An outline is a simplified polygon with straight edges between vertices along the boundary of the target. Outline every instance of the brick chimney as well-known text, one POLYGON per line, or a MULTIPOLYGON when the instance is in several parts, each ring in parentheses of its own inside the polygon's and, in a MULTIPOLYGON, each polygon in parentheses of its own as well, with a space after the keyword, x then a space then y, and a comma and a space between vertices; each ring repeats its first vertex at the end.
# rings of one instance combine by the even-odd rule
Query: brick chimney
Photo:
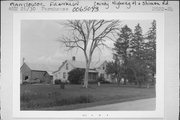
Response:
POLYGON ((23 65, 25 62, 25 58, 23 56, 23 65))
POLYGON ((76 59, 76 57, 74 55, 72 58, 72 61, 75 61, 76 59))

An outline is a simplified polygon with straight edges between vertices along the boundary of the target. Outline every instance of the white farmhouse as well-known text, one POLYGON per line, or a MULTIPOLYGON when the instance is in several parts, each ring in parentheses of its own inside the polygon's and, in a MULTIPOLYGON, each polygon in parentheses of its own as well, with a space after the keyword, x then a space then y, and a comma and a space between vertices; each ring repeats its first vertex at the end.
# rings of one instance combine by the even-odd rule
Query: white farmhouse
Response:
MULTIPOLYGON (((76 60, 76 59, 73 55, 72 60, 65 60, 62 64, 58 69, 58 70, 53 72, 53 84, 55 84, 55 80, 59 79, 64 82, 68 80, 68 72, 69 72, 74 69, 76 68, 85 69, 86 67, 86 66, 85 62, 77 61, 76 60)), ((98 76, 102 76, 106 79, 104 80, 110 81, 111 79, 110 80, 110 75, 107 75, 105 71, 106 71, 106 69, 107 61, 104 61, 100 63, 94 63, 92 62, 90 66, 89 73, 89 82, 94 81, 96 81, 98 77, 98 76)))

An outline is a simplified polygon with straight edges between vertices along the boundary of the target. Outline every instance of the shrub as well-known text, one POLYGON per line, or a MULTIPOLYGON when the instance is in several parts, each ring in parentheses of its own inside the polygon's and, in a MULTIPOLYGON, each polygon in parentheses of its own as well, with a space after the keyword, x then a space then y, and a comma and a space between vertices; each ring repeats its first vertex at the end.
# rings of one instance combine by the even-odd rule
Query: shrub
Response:
POLYGON ((97 80, 98 82, 102 82, 106 80, 105 79, 103 76, 98 76, 97 80))
POLYGON ((112 82, 108 81, 104 81, 106 80, 102 81, 101 83, 106 84, 110 84, 112 82))
POLYGON ((61 80, 60 79, 56 79, 55 82, 55 84, 61 84, 61 80))
POLYGON ((71 82, 69 83, 76 84, 80 84, 82 81, 84 77, 85 70, 83 69, 76 68, 76 69, 71 70, 68 74, 68 80, 71 82))
POLYGON ((110 84, 111 82, 106 80, 104 77, 105 76, 99 76, 97 79, 97 81, 105 84, 110 84))

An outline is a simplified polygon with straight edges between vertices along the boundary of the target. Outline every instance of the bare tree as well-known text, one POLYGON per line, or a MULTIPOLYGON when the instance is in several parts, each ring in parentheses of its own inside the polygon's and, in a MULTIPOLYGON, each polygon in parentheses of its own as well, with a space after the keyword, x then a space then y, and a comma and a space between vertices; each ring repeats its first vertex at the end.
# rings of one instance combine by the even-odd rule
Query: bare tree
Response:
POLYGON ((119 22, 118 20, 68 20, 64 25, 69 28, 71 32, 71 36, 63 36, 60 41, 67 47, 68 47, 68 50, 71 50, 75 48, 80 49, 83 51, 85 57, 86 63, 86 65, 85 74, 83 87, 87 88, 88 86, 88 74, 92 58, 93 52, 94 52, 96 48, 100 50, 100 46, 104 46, 107 47, 109 46, 105 44, 105 41, 109 40, 113 40, 113 38, 115 35, 116 30, 118 30, 119 22))

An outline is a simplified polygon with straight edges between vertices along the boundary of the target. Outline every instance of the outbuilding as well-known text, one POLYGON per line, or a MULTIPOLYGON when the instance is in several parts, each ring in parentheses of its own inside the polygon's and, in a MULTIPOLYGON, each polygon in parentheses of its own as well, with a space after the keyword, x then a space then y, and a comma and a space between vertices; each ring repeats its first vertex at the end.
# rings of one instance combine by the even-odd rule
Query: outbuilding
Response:
POLYGON ((21 84, 26 83, 41 83, 50 84, 52 81, 52 76, 50 75, 46 69, 47 68, 43 65, 32 63, 30 63, 24 62, 20 69, 21 73, 21 84))

